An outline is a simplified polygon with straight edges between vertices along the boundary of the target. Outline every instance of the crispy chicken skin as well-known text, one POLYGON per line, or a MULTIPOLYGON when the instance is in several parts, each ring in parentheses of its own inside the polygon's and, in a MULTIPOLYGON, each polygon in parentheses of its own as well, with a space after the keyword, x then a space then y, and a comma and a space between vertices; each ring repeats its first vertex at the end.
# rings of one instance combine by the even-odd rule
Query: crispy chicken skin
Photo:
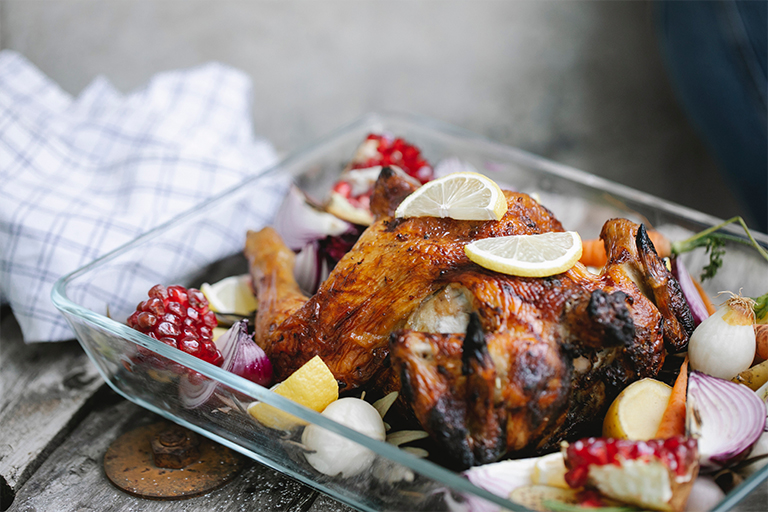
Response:
POLYGON ((544 278, 527 278, 505 275, 481 268, 466 257, 463 248, 472 239, 564 230, 552 213, 525 194, 505 192, 509 209, 500 221, 461 221, 428 217, 396 219, 391 216, 398 203, 415 187, 385 168, 377 183, 371 201, 376 219, 312 297, 302 297, 291 274, 292 259, 274 231, 248 232, 246 251, 259 302, 255 339, 272 361, 278 379, 283 379, 316 354, 321 356, 345 391, 371 383, 401 390, 412 411, 425 430, 463 467, 494 461, 506 455, 523 455, 554 448, 604 411, 610 400, 631 381, 658 374, 667 352, 684 349, 692 328, 690 313, 677 284, 655 252, 643 227, 624 219, 608 220, 601 233, 610 260, 599 276, 579 264, 561 274, 544 278))
POLYGON ((465 268, 478 269, 464 254, 463 246, 473 239, 514 234, 562 231, 562 227, 552 214, 525 194, 507 193, 509 210, 500 222, 473 222, 434 218, 396 219, 386 216, 378 220, 365 231, 351 251, 344 256, 314 296, 302 297, 292 276, 292 260, 284 255, 286 249, 275 232, 269 228, 248 233, 245 250, 260 306, 256 322, 255 339, 271 359, 278 379, 285 378, 315 355, 320 355, 334 374, 343 390, 354 389, 366 383, 380 371, 389 351, 389 338, 392 333, 403 328, 409 317, 422 301, 447 284, 446 276, 458 273, 465 268))

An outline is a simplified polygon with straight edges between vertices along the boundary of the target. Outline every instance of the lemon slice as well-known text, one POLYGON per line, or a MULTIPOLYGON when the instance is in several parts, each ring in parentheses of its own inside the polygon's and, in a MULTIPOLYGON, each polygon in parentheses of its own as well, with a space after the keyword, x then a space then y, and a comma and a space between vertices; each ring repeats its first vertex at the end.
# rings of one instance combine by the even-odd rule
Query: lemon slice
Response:
POLYGON ((522 235, 488 238, 474 241, 465 246, 465 252, 470 260, 484 267, 498 272, 517 276, 532 277, 542 277, 554 275, 570 269, 579 259, 582 253, 582 244, 578 233, 571 231, 566 232, 554 232, 532 235, 522 235))
POLYGON ((507 210, 507 203, 503 192, 493 180, 481 174, 473 172, 457 172, 426 183, 404 199, 395 211, 395 217, 417 217, 421 216, 450 218, 461 220, 500 220, 507 210))
MULTIPOLYGON (((338 398, 338 384, 331 371, 319 356, 315 356, 271 390, 275 393, 282 396, 321 413, 327 406, 338 398)), ((265 426, 276 429, 289 430, 296 426, 306 424, 303 420, 262 402, 254 402, 248 406, 248 413, 265 426)))
POLYGON ((205 296, 209 303, 209 308, 215 312, 220 313, 230 313, 245 316, 249 315, 258 308, 258 303, 251 290, 250 283, 250 276, 246 274, 242 275, 228 277, 213 284, 203 283, 200 290, 205 296))

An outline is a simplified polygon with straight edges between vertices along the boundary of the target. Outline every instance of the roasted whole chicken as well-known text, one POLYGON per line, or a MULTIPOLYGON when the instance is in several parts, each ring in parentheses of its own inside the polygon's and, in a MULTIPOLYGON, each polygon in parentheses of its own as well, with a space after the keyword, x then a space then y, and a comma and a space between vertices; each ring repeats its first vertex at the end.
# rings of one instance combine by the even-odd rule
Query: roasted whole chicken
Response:
POLYGON ((268 353, 279 379, 285 378, 315 355, 321 355, 344 391, 371 384, 386 390, 397 389, 425 430, 461 465, 465 467, 494 461, 506 455, 520 456, 552 449, 590 420, 603 415, 611 399, 631 381, 657 375, 668 353, 685 350, 693 325, 691 314, 676 281, 657 255, 644 227, 621 218, 607 221, 601 232, 609 261, 598 276, 579 263, 563 274, 542 278, 515 277, 487 270, 468 260, 463 245, 480 238, 564 230, 553 214, 526 194, 505 192, 509 209, 500 221, 465 221, 426 217, 402 219, 392 217, 397 204, 419 185, 395 169, 383 168, 370 201, 375 220, 312 297, 304 297, 292 275, 294 255, 271 228, 248 233, 245 250, 260 306, 255 325, 255 341, 268 353))

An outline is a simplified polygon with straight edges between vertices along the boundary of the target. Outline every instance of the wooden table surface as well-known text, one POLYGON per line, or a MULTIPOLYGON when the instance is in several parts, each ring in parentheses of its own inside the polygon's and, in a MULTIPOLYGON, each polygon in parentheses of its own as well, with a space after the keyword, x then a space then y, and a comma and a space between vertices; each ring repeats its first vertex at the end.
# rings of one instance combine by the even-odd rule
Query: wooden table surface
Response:
MULTIPOLYGON (((102 463, 106 448, 123 433, 159 420, 157 416, 122 398, 108 388, 77 342, 24 345, 19 327, 8 307, 3 307, 0 313, 0 510, 17 512, 158 511, 182 510, 191 512, 248 510, 253 511, 352 512, 350 508, 292 479, 253 461, 232 481, 219 489, 202 496, 181 501, 156 501, 135 497, 118 489, 107 480, 102 463)), ((768 483, 733 510, 741 512, 768 512, 768 483)))

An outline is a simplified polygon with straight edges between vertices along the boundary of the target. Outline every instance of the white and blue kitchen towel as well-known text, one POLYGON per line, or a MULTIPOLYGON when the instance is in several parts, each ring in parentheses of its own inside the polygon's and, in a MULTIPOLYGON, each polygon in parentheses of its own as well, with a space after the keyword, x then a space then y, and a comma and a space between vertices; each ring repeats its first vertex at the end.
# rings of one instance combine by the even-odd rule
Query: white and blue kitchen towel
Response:
MULTIPOLYGON (((119 93, 103 78, 97 78, 76 98, 71 97, 17 52, 0 51, 0 302, 9 303, 20 325, 26 342, 67 340, 75 337, 50 300, 51 287, 58 278, 220 192, 224 191, 275 162, 275 152, 268 142, 253 135, 251 119, 251 81, 243 72, 215 63, 189 69, 158 74, 142 89, 127 95, 119 93)), ((266 219, 275 213, 286 187, 284 180, 262 189, 263 197, 254 198, 258 214, 266 219)))

